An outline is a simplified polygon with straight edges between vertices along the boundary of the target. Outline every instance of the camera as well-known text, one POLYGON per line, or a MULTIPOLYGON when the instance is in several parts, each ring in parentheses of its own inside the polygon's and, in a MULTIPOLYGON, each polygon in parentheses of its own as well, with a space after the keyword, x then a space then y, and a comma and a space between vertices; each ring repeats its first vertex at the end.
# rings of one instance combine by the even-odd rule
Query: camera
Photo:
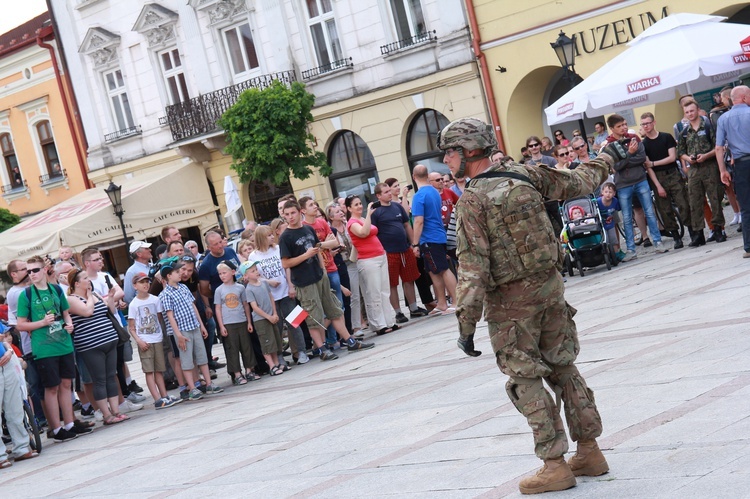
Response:
POLYGON ((372 203, 372 209, 378 208, 381 207, 381 203, 380 201, 376 201, 372 203))
POLYGON ((413 190, 413 185, 411 184, 407 184, 409 185, 406 185, 407 190, 413 190))

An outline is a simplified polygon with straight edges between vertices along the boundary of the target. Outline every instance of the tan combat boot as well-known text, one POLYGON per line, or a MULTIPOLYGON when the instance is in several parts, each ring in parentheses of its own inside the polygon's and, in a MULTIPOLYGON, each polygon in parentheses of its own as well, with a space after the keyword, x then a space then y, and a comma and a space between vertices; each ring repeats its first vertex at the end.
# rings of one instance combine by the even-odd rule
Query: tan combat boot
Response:
POLYGON ((545 460, 543 466, 534 476, 525 478, 519 483, 519 489, 522 494, 534 494, 552 491, 560 491, 576 486, 576 479, 562 456, 558 458, 545 460))
POLYGON ((609 470, 608 464, 597 444, 596 440, 578 441, 576 453, 568 462, 569 467, 575 476, 598 476, 608 472, 609 470))

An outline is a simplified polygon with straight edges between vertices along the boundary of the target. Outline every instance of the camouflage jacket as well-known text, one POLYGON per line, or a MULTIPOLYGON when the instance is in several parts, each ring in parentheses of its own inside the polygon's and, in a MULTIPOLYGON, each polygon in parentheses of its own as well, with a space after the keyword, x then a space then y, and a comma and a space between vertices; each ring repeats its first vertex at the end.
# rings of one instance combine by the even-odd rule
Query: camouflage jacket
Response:
POLYGON ((682 155, 692 156, 700 154, 705 154, 711 152, 715 147, 715 134, 712 127, 706 125, 706 121, 701 118, 698 130, 693 129, 691 125, 687 125, 679 135, 677 155, 679 159, 682 155))
POLYGON ((531 183, 509 178, 478 178, 470 181, 456 207, 457 219, 457 252, 459 260, 457 296, 457 315, 462 337, 473 334, 476 323, 481 319, 486 293, 503 284, 525 278, 562 264, 563 254, 543 205, 542 197, 554 199, 568 199, 592 193, 606 178, 614 162, 608 154, 601 154, 595 159, 580 165, 574 170, 560 170, 519 164, 508 161, 492 164, 486 172, 511 172, 527 176, 531 183))

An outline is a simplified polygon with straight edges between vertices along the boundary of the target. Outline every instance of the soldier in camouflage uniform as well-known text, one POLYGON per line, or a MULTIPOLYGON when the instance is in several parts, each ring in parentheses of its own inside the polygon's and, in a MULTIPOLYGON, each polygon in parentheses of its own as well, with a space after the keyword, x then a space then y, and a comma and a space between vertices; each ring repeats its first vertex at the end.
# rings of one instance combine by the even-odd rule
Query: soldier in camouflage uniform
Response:
POLYGON ((497 363, 501 371, 510 376, 505 388, 513 404, 527 419, 533 431, 536 455, 546 463, 535 476, 522 480, 519 487, 523 494, 566 489, 576 485, 575 476, 596 476, 608 472, 608 465, 595 440, 603 431, 593 394, 574 365, 579 348, 573 308, 566 303, 561 273, 563 253, 544 209, 543 198, 566 199, 591 193, 603 182, 613 164, 628 154, 619 142, 610 143, 597 158, 571 171, 520 165, 507 159, 492 164, 488 158, 496 144, 491 128, 479 120, 468 118, 452 122, 438 134, 438 147, 445 152, 444 161, 454 174, 471 178, 457 207, 457 239, 459 264, 456 314, 460 332, 458 345, 469 356, 479 356, 473 342, 476 324, 484 313, 497 363), (563 456, 569 447, 560 413, 560 399, 564 402, 566 418, 572 439, 578 443, 576 455, 566 464, 563 456), (557 403, 543 385, 544 378, 557 395, 557 403))
POLYGON ((691 122, 679 133, 678 154, 684 165, 689 165, 688 176, 688 191, 691 217, 690 224, 692 230, 690 247, 695 247, 706 244, 703 228, 704 227, 703 212, 704 201, 707 196, 712 214, 712 223, 715 242, 726 242, 726 236, 723 229, 725 224, 723 213, 722 201, 724 194, 724 187, 721 181, 719 169, 715 156, 715 135, 712 129, 700 116, 698 104, 693 100, 689 100, 682 103, 686 118, 691 122))

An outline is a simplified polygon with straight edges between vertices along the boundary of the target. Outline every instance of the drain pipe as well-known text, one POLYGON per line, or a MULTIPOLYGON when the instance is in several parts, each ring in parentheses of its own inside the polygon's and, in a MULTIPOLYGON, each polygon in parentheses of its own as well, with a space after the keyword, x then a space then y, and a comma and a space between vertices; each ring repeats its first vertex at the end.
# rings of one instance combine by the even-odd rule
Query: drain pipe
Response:
POLYGON ((472 47, 476 58, 479 64, 481 77, 486 94, 489 111, 494 128, 496 139, 500 148, 508 155, 509 151, 505 146, 499 118, 497 111, 495 98, 485 54, 482 51, 480 45, 480 33, 475 11, 473 0, 466 0, 466 4, 472 35, 472 47))
POLYGON ((54 36, 54 29, 50 26, 46 26, 40 30, 36 38, 36 42, 39 47, 47 49, 49 51, 57 84, 63 104, 68 126, 72 137, 78 162, 82 175, 85 189, 89 189, 93 187, 89 179, 86 167, 87 164, 81 150, 81 144, 74 125, 63 84, 62 76, 59 71, 58 62, 55 50, 53 46, 43 41, 45 37, 54 36))

